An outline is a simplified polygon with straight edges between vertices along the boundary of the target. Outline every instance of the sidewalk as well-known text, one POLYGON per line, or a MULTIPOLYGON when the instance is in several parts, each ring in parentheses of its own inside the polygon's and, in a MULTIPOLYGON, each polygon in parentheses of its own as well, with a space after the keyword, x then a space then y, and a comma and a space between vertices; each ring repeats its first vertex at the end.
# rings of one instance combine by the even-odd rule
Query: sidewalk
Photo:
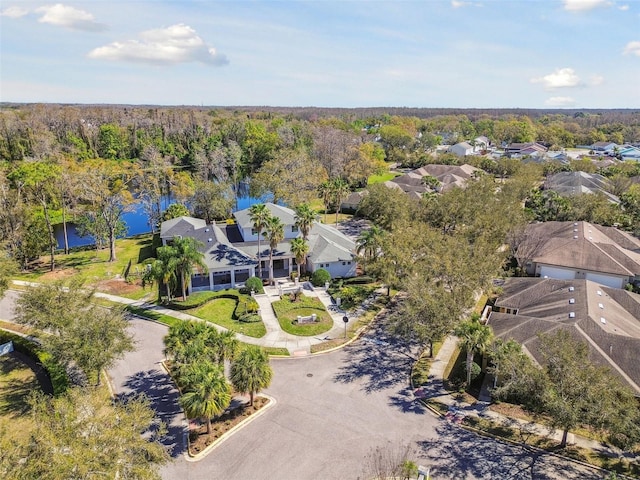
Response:
MULTIPOLYGON (((515 418, 507 417, 489 409, 490 402, 482 401, 471 404, 455 399, 454 394, 444 389, 444 371, 455 350, 457 342, 457 337, 451 336, 446 338, 431 365, 429 377, 429 384, 416 388, 414 394, 417 400, 428 400, 432 399, 449 406, 451 413, 456 416, 463 416, 468 415, 491 420, 497 424, 507 427, 518 429, 524 434, 532 434, 553 439, 559 443, 562 438, 563 432, 543 425, 515 418)), ((616 458, 622 453, 594 440, 570 433, 567 438, 568 444, 574 444, 578 446, 606 453, 616 458)))

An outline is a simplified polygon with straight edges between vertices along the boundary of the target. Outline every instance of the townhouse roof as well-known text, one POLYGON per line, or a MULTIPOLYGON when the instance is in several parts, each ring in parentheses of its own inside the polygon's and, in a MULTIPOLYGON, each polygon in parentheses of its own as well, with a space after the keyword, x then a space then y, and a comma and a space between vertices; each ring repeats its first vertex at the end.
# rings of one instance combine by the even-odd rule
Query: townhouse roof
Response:
MULTIPOLYGON (((284 225, 291 225, 295 224, 295 211, 289 208, 268 202, 264 204, 271 214, 271 215, 279 218, 284 225)), ((251 217, 250 209, 248 208, 236 212, 233 214, 236 221, 240 228, 253 228, 253 223, 251 217)))
POLYGON ((623 290, 604 287, 587 280, 565 280, 530 278, 511 278, 503 286, 503 294, 496 302, 494 309, 517 309, 515 313, 492 312, 489 321, 496 336, 519 341, 540 364, 543 360, 538 348, 538 334, 551 332, 561 329, 567 330, 575 338, 588 344, 590 360, 598 365, 606 365, 640 394, 640 369, 636 368, 640 361, 640 296, 623 290))

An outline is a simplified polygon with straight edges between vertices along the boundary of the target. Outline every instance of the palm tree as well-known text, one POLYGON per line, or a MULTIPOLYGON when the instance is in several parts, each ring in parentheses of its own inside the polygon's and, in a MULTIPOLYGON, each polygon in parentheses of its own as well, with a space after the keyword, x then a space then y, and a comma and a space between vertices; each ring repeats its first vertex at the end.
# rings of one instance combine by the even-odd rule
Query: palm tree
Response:
POLYGON ((305 239, 306 238, 299 237, 292 240, 290 245, 291 251, 294 255, 296 259, 297 267, 298 279, 300 276, 300 265, 304 264, 306 270, 306 257, 309 251, 309 246, 305 239))
POLYGON ((207 426, 207 433, 211 433, 211 417, 219 415, 228 407, 231 401, 231 388, 224 375, 222 366, 206 361, 190 364, 183 371, 179 378, 185 392, 180 399, 181 404, 189 417, 206 418, 207 426))
POLYGON ((250 394, 250 405, 253 405, 254 399, 254 394, 269 386, 272 380, 273 372, 270 366, 267 353, 259 347, 250 345, 245 348, 238 356, 231 366, 230 379, 236 391, 250 394))
POLYGON ((304 240, 308 240, 308 236, 314 222, 318 220, 318 215, 316 211, 306 204, 301 204, 295 208, 295 224, 299 229, 302 234, 304 240))
POLYGON ((370 229, 361 232, 356 242, 356 252, 358 255, 363 254, 364 261, 365 265, 376 258, 381 247, 381 243, 384 236, 385 232, 382 228, 374 224, 370 229))
POLYGON ((211 337, 213 342, 214 355, 219 364, 224 364, 225 360, 233 360, 239 349, 239 342, 235 336, 235 332, 228 330, 219 332, 214 329, 212 329, 211 337))
POLYGON ((260 243, 262 231, 266 226, 268 219, 272 217, 271 213, 265 204, 254 204, 249 209, 250 220, 253 224, 253 228, 256 230, 258 238, 258 251, 257 255, 258 259, 258 277, 262 280, 262 273, 261 250, 260 243))
POLYGON ((324 223, 327 224, 327 213, 332 200, 333 193, 332 192, 332 181, 327 180, 323 182, 318 186, 318 192, 322 200, 324 207, 324 223))
POLYGON ((266 224, 264 233, 269 242, 270 247, 269 260, 269 281, 272 286, 274 284, 273 259, 273 253, 279 242, 284 239, 284 225, 278 217, 273 216, 268 219, 266 224))
POLYGON ((152 263, 150 268, 144 275, 143 282, 158 283, 158 301, 162 301, 161 288, 164 284, 167 292, 167 300, 171 302, 173 287, 176 281, 176 258, 177 254, 174 246, 166 246, 157 248, 157 259, 152 263))
POLYGON ((470 385, 473 360, 475 353, 484 353, 488 348, 491 343, 493 335, 491 327, 482 324, 478 321, 473 319, 468 321, 463 322, 456 328, 455 333, 460 338, 460 345, 466 352, 467 383, 467 387, 470 385))
POLYGON ((348 183, 341 178, 339 177, 334 179, 332 183, 332 192, 333 200, 335 204, 336 212, 336 226, 338 223, 338 217, 341 210, 341 204, 344 199, 349 195, 350 189, 348 183))
POLYGON ((176 273, 180 278, 183 300, 187 299, 186 288, 186 280, 191 277, 194 270, 194 266, 198 266, 204 273, 208 272, 208 268, 204 262, 204 254, 198 249, 204 246, 202 243, 191 237, 175 238, 172 245, 175 249, 176 256, 175 261, 175 269, 176 273))

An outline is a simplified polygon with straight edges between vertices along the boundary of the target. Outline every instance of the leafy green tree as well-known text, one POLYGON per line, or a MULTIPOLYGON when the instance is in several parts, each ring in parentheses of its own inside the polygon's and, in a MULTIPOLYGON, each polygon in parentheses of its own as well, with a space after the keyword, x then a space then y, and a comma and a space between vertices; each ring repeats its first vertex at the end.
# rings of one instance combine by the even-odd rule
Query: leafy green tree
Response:
POLYGON ((196 217, 204 219, 207 223, 211 223, 217 220, 227 218, 231 211, 234 204, 234 195, 231 187, 228 183, 198 180, 195 183, 195 192, 191 200, 191 204, 196 217))
POLYGON ((269 364, 269 359, 267 353, 259 347, 250 345, 243 349, 231 365, 230 379, 235 390, 244 393, 249 393, 250 397, 250 405, 254 404, 254 395, 270 385, 273 376, 273 372, 269 364))
POLYGON ((189 210, 184 204, 180 203, 174 203, 169 205, 162 215, 161 220, 165 221, 181 217, 182 216, 189 216, 190 214, 189 210))
POLYGON ((309 245, 303 237, 299 237, 291 240, 291 251, 296 259, 298 279, 301 273, 300 269, 301 265, 305 265, 306 270, 306 261, 307 255, 309 251, 309 245))
POLYGON ((82 291, 80 283, 76 282, 66 286, 62 283, 46 284, 31 288, 22 293, 17 302, 15 313, 15 322, 36 328, 39 332, 38 336, 44 347, 62 363, 66 365, 73 363, 81 369, 89 379, 94 378, 100 384, 100 371, 113 365, 125 352, 133 350, 133 339, 127 331, 127 324, 122 310, 105 308, 91 303, 93 292, 82 291))
POLYGON ((183 394, 180 401, 188 416, 205 418, 207 427, 207 433, 211 433, 211 417, 221 415, 231 402, 231 387, 225 378, 222 366, 208 361, 203 361, 196 363, 191 363, 181 373, 179 381, 183 386, 183 394))
POLYGON ((51 397, 35 392, 29 401, 30 413, 38 429, 27 439, 13 444, 12 449, 7 456, 0 454, 0 474, 1 478, 54 480, 71 478, 84 479, 101 477, 108 478, 134 478, 142 480, 161 479, 157 468, 168 461, 168 455, 159 440, 165 429, 155 417, 148 400, 142 397, 132 398, 125 402, 114 402, 100 389, 81 389, 75 388, 58 397, 51 397), (140 434, 144 432, 151 432, 150 436, 140 434))
POLYGON ((112 160, 129 158, 129 145, 127 140, 126 133, 120 125, 113 123, 100 125, 98 137, 98 154, 103 158, 112 160))
POLYGON ((170 264, 174 265, 176 273, 176 277, 180 278, 180 283, 182 291, 182 298, 186 300, 187 296, 186 286, 190 278, 194 271, 194 267, 198 266, 203 273, 208 273, 208 269, 204 259, 204 255, 200 250, 204 245, 191 237, 184 237, 182 238, 175 238, 172 243, 175 254, 174 261, 170 264))
POLYGON ((327 281, 328 283, 331 279, 331 275, 326 269, 322 268, 318 268, 313 272, 311 280, 314 286, 324 286, 327 281))
POLYGON ((318 220, 318 213, 307 204, 299 204, 295 209, 295 224, 299 229, 302 234, 303 239, 306 241, 314 223, 318 220))
POLYGON ((382 184, 376 184, 368 187, 367 193, 361 201, 358 207, 358 213, 388 231, 394 230, 396 226, 404 224, 412 215, 417 214, 417 208, 405 193, 399 189, 392 189, 382 184))
POLYGON ((284 239, 284 225, 278 217, 271 216, 266 223, 264 234, 268 241, 270 246, 269 259, 269 280, 271 285, 275 284, 273 266, 273 254, 278 245, 278 243, 284 239))
MULTIPOLYGON (((103 216, 90 211, 82 214, 78 217, 75 224, 77 233, 80 237, 91 237, 94 241, 97 252, 109 245, 109 230, 103 216)), ((125 235, 127 231, 124 221, 121 219, 114 224, 115 236, 120 237, 125 235)))
POLYGON ((331 183, 332 197, 333 197, 332 201, 335 206, 336 222, 336 226, 338 223, 338 217, 341 209, 341 205, 343 201, 350 194, 350 189, 348 183, 341 178, 335 178, 331 183))
POLYGON ((488 349, 491 343, 493 333, 490 327, 482 324, 478 321, 472 319, 468 321, 463 322, 456 328, 455 333, 459 338, 460 346, 466 353, 467 386, 471 385, 471 376, 474 357, 476 353, 484 354, 488 349))
POLYGON ((9 174, 9 178, 17 190, 22 192, 26 195, 27 199, 35 202, 42 210, 47 228, 50 254, 50 269, 52 272, 55 268, 55 252, 57 245, 57 240, 55 236, 51 216, 51 209, 57 207, 57 193, 55 189, 55 182, 61 173, 58 166, 50 162, 39 161, 37 162, 23 162, 9 174))
POLYGON ((258 251, 257 255, 258 259, 258 277, 262 280, 261 242, 262 232, 266 227, 269 220, 272 216, 268 208, 265 204, 253 204, 249 209, 250 219, 253 225, 253 229, 256 231, 258 239, 258 251))
POLYGON ((382 240, 385 234, 385 231, 377 225, 372 225, 370 228, 361 232, 356 241, 356 253, 362 256, 365 267, 368 264, 375 261, 380 253, 382 245, 382 240))
POLYGON ((14 260, 9 257, 4 251, 0 251, 0 297, 1 299, 8 288, 10 279, 17 271, 17 266, 14 260))

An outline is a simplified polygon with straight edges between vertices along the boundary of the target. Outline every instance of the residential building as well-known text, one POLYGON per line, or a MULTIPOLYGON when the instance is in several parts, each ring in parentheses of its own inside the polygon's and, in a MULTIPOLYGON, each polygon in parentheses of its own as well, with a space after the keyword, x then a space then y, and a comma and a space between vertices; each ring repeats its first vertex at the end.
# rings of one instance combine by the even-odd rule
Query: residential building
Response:
POLYGON ((458 156, 462 157, 470 155, 473 155, 475 150, 473 146, 467 142, 461 142, 456 144, 449 147, 448 151, 458 156))
POLYGON ((619 198, 608 191, 612 188, 609 179, 599 174, 592 174, 580 171, 573 172, 560 172, 550 176, 546 180, 543 186, 543 190, 552 190, 563 196, 572 196, 582 194, 589 194, 602 193, 613 203, 619 203, 619 198))

